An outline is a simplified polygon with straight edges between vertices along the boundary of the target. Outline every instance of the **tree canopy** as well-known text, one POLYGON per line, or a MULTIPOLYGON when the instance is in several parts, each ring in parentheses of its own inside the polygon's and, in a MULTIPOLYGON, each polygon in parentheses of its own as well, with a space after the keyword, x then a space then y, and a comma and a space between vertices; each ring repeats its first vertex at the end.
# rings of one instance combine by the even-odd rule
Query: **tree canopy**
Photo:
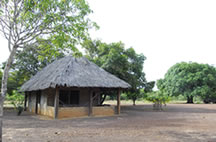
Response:
POLYGON ((165 78, 158 81, 157 84, 159 89, 163 89, 165 92, 171 96, 183 95, 187 97, 187 102, 189 103, 193 103, 193 97, 196 96, 200 96, 203 100, 204 102, 215 101, 216 101, 216 68, 207 64, 200 64, 192 62, 188 63, 184 62, 180 62, 182 63, 178 63, 171 67, 165 75, 165 78))
POLYGON ((39 42, 35 39, 42 38, 46 41, 50 41, 49 43, 53 45, 57 46, 61 48, 71 47, 75 48, 74 44, 80 40, 86 38, 88 29, 96 24, 90 21, 86 16, 93 11, 89 7, 89 6, 85 0, 79 0, 75 1, 69 0, 48 0, 44 1, 32 0, 14 0, 16 1, 8 0, 2 0, 0 7, 0 15, 1 31, 7 40, 9 40, 10 44, 9 46, 25 47, 25 44, 39 42))
POLYGON ((73 1, 69 0, 49 0, 45 1, 31 0, 2 0, 0 6, 0 31, 4 37, 8 40, 8 48, 10 52, 10 55, 5 65, 2 81, 2 91, 1 95, 4 97, 7 90, 6 85, 7 87, 8 74, 15 56, 15 55, 19 56, 20 53, 25 54, 21 51, 29 52, 28 48, 30 47, 36 50, 40 50, 45 56, 39 56, 43 61, 46 55, 55 56, 62 50, 66 51, 67 49, 71 50, 75 53, 79 52, 75 46, 80 43, 85 39, 89 37, 88 33, 88 29, 94 27, 98 26, 87 17, 92 11, 89 7, 88 3, 84 0, 73 1))
MULTIPOLYGON (((7 92, 10 96, 11 95, 13 91, 18 89, 22 84, 21 77, 19 77, 16 70, 15 70, 11 72, 10 73, 10 77, 8 78, 8 82, 7 86, 8 90, 7 92)), ((0 68, 0 80, 2 80, 3 73, 2 72, 0 68)), ((1 86, 1 81, 0 84, 1 86)))
POLYGON ((137 54, 133 48, 132 47, 127 49, 125 49, 124 44, 121 42, 106 44, 108 43, 104 43, 99 40, 91 41, 92 40, 88 40, 84 42, 83 47, 85 49, 86 57, 107 71, 113 74, 129 83, 132 87, 129 89, 127 94, 129 98, 133 100, 135 105, 135 100, 143 95, 139 92, 141 88, 146 88, 150 89, 153 84, 151 82, 147 87, 147 82, 145 77, 145 73, 143 72, 143 68, 144 62, 147 58, 142 54, 137 54))
POLYGON ((20 51, 17 52, 19 53, 15 56, 15 60, 13 64, 12 63, 12 68, 11 72, 16 72, 16 79, 20 81, 19 85, 21 86, 23 83, 30 79, 30 77, 34 76, 35 74, 46 66, 50 63, 57 59, 65 56, 65 54, 60 50, 56 56, 48 55, 44 54, 42 50, 44 49, 37 49, 33 44, 33 47, 32 48, 30 44, 29 47, 24 50, 20 51), (43 56, 43 59, 40 59, 41 56, 43 56))

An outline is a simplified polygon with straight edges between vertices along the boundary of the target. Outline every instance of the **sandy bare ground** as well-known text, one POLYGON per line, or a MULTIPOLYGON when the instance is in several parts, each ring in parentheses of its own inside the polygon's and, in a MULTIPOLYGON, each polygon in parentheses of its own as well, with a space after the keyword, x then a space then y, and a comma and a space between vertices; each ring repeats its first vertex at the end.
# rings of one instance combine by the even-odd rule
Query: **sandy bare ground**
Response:
POLYGON ((161 112, 152 111, 152 106, 148 104, 149 105, 127 106, 122 106, 122 114, 118 116, 108 117, 79 118, 67 120, 46 120, 43 116, 42 118, 38 116, 25 113, 21 116, 17 117, 14 111, 5 111, 3 133, 4 141, 9 142, 101 142, 153 142, 216 142, 216 105, 211 104, 205 105, 207 104, 170 104, 161 112))

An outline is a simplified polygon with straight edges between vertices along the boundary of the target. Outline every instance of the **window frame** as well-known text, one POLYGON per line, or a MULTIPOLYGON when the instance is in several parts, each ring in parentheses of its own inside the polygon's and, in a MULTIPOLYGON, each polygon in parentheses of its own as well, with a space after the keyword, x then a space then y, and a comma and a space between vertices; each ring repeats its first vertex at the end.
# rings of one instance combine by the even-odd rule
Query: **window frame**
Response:
POLYGON ((80 104, 80 91, 78 90, 73 90, 61 89, 63 90, 59 90, 59 106, 62 107, 68 107, 79 106, 80 104), (72 101, 73 99, 71 98, 75 98, 77 100, 73 101, 72 101), (62 101, 67 100, 67 103, 66 101, 64 102, 61 101, 64 100, 62 101), (65 96, 63 97, 62 95, 64 94, 65 96))

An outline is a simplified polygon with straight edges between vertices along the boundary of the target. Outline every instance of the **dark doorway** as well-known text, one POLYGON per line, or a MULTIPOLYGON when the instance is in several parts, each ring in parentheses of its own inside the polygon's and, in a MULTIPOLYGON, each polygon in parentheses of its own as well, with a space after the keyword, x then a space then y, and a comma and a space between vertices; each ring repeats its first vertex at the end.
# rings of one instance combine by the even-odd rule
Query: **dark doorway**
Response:
POLYGON ((36 102, 35 113, 37 114, 41 113, 39 111, 38 105, 39 107, 41 103, 41 91, 37 91, 39 92, 36 92, 36 102))

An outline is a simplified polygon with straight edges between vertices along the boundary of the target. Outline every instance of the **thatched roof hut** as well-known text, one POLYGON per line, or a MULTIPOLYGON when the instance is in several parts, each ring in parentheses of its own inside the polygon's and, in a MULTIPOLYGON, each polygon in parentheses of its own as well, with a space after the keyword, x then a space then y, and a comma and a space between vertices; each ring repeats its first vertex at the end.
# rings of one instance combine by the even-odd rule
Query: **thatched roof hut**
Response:
POLYGON ((91 62, 87 59, 83 57, 81 58, 75 58, 71 56, 67 56, 59 60, 57 60, 52 63, 43 69, 39 72, 22 86, 21 89, 23 91, 29 91, 42 90, 48 88, 54 88, 58 86, 67 87, 90 87, 111 88, 121 88, 125 89, 130 87, 130 85, 124 81, 109 73, 95 64, 91 62))
POLYGON ((89 61, 85 58, 75 58, 71 56, 68 56, 61 59, 55 61, 43 69, 34 76, 21 87, 21 91, 25 91, 25 108, 29 111, 38 114, 46 115, 54 118, 77 117, 89 115, 112 115, 115 113, 114 108, 110 107, 106 107, 101 104, 105 98, 102 93, 105 90, 114 90, 118 91, 117 96, 117 113, 120 114, 120 98, 121 90, 129 88, 130 86, 129 84, 113 75, 107 72, 93 63, 89 61))

